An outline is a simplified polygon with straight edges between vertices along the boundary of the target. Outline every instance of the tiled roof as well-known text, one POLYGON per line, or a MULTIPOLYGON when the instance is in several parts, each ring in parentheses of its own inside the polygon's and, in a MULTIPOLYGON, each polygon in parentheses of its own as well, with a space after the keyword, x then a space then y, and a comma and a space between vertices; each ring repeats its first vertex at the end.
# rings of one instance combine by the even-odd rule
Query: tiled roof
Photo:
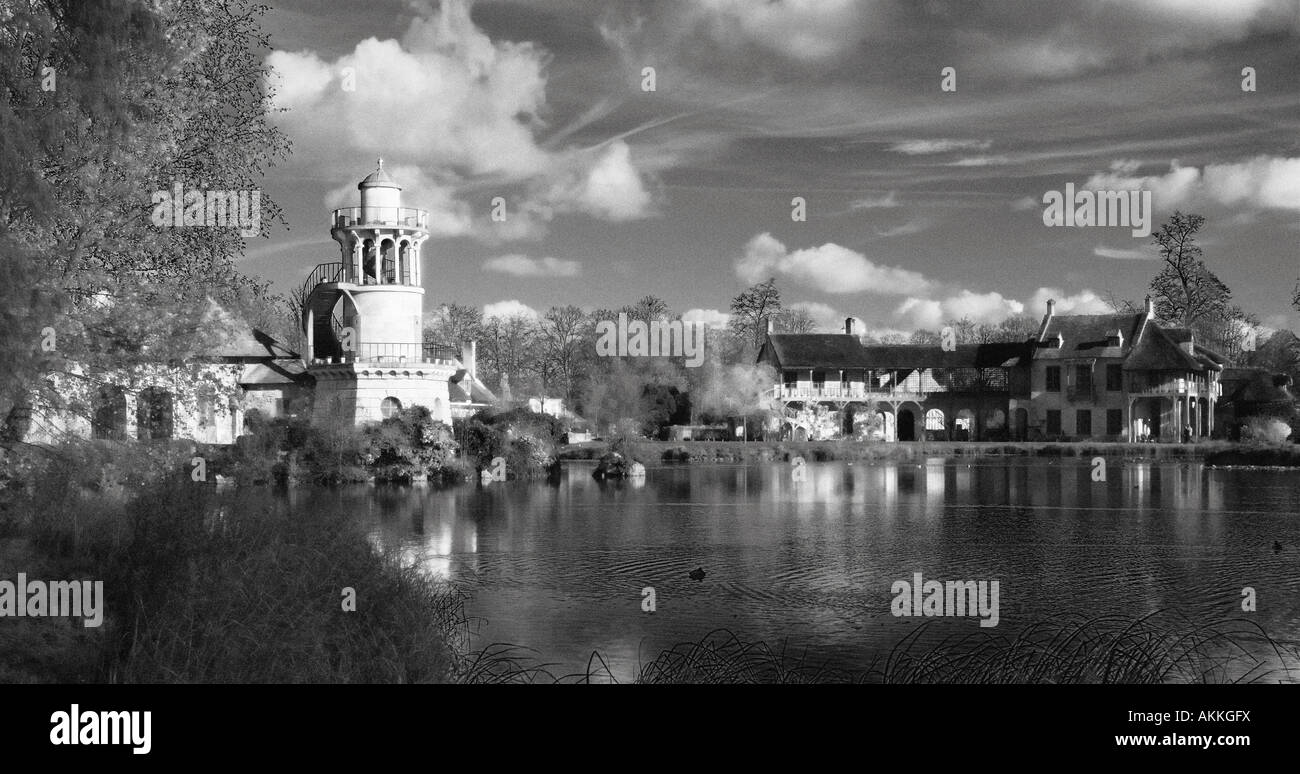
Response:
POLYGON ((1178 370, 1199 371, 1208 368, 1206 364, 1183 349, 1158 325, 1153 323, 1147 326, 1141 340, 1137 343, 1124 363, 1123 370, 1178 370))
POLYGON ((830 368, 864 368, 862 344, 857 337, 847 334, 769 334, 764 350, 770 348, 783 368, 819 367, 830 368))
POLYGON ((838 369, 869 368, 988 368, 1014 365, 1030 351, 1027 343, 1012 342, 960 345, 950 352, 936 345, 878 345, 864 346, 857 337, 847 334, 771 334, 763 350, 774 353, 782 368, 815 368, 838 369))
POLYGON ((1060 352, 1099 357, 1097 350, 1108 348, 1108 338, 1118 330, 1123 334, 1124 348, 1128 350, 1140 330, 1144 313, 1131 314, 1055 315, 1051 318, 1041 340, 1055 339, 1060 334, 1064 339, 1064 347, 1060 352))
POLYGON ((245 365, 239 379, 239 384, 244 386, 255 385, 285 385, 302 383, 311 379, 306 373, 305 365, 299 360, 278 360, 264 363, 253 363, 245 365))
POLYGON ((234 335, 223 343, 215 354, 219 358, 245 360, 280 359, 297 360, 300 356, 260 330, 249 328, 239 328, 234 331, 234 335))

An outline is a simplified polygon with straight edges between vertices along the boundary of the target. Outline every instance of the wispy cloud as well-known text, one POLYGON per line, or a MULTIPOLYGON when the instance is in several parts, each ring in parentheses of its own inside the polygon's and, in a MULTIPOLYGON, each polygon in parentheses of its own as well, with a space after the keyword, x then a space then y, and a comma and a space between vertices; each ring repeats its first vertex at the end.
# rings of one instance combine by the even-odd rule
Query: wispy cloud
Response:
POLYGON ((532 258, 519 254, 510 254, 487 259, 483 265, 484 270, 524 277, 569 277, 578 276, 581 272, 581 265, 579 261, 557 259, 553 257, 532 258))
POLYGON ((986 150, 991 147, 991 141, 985 140, 939 139, 919 139, 895 143, 890 149, 895 152, 911 155, 919 155, 945 153, 957 151, 978 150, 986 150))
POLYGON ((1137 249, 1119 249, 1098 245, 1093 250, 1094 255, 1100 257, 1121 260, 1154 260, 1157 256, 1147 250, 1137 249))

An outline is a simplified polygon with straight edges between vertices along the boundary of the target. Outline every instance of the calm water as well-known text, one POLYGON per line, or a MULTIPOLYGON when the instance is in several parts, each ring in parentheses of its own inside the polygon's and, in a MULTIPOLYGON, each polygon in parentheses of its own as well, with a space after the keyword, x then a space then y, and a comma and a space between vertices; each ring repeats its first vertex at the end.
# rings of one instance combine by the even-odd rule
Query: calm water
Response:
POLYGON ((601 652, 621 680, 662 649, 724 627, 747 639, 761 639, 833 666, 860 670, 925 620, 927 637, 980 632, 977 618, 904 618, 891 615, 891 585, 920 571, 927 580, 999 580, 1001 624, 984 632, 1011 636, 1018 627, 1065 613, 1137 616, 1163 609, 1177 610, 1200 622, 1247 615, 1284 643, 1300 641, 1300 471, 1209 470, 1192 463, 1112 462, 1107 483, 1093 483, 1087 460, 995 459, 961 461, 934 459, 918 463, 808 463, 806 482, 793 483, 788 464, 651 467, 644 483, 601 483, 590 478, 590 464, 571 464, 558 486, 541 483, 469 484, 449 489, 370 487, 299 494, 299 505, 347 508, 366 520, 378 542, 401 550, 470 591, 470 614, 479 619, 478 645, 501 642, 527 646, 556 673, 583 671, 593 650, 601 652), (1258 612, 1241 613, 1241 589, 1256 589, 1258 612), (657 612, 643 613, 641 591, 655 588, 657 612), (699 565, 708 572, 702 583, 687 577, 699 565))

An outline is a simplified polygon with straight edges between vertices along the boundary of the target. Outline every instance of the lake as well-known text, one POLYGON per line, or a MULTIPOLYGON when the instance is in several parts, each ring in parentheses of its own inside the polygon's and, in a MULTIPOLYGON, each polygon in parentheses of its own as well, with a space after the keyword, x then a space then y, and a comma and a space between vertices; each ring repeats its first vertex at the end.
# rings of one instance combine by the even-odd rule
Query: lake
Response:
POLYGON ((1102 483, 1087 459, 985 458, 962 460, 935 458, 922 462, 809 462, 799 483, 788 464, 650 466, 645 481, 610 483, 591 479, 591 463, 566 463, 560 484, 512 482, 446 488, 386 486, 304 491, 294 496, 296 508, 347 508, 366 522, 374 539, 465 588, 477 627, 475 644, 509 643, 528 647, 555 674, 584 672, 595 650, 622 681, 664 648, 722 629, 806 656, 808 661, 860 673, 924 621, 923 642, 963 634, 1013 635, 1019 627, 1067 614, 1140 616, 1160 610, 1177 611, 1197 622, 1247 617, 1284 644, 1300 640, 1300 471, 1207 469, 1199 463, 1113 460, 1102 483), (999 625, 981 629, 978 617, 908 618, 891 613, 894 582, 912 581, 917 572, 927 581, 999 581, 999 625), (1256 612, 1241 611, 1244 587, 1255 589, 1256 612), (655 612, 643 612, 643 588, 654 589, 655 612), (699 566, 707 573, 701 582, 688 577, 699 566))

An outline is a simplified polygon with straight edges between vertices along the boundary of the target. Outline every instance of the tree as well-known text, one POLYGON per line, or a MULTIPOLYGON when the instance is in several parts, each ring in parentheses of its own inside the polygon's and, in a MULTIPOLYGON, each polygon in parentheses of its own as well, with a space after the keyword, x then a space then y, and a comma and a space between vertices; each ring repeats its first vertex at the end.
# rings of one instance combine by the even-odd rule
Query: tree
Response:
POLYGON ((786 309, 774 317, 774 328, 781 333, 801 334, 818 332, 819 326, 805 309, 786 309))
POLYGON ((148 3, 99 0, 50 0, 39 3, 5 4, 0 46, 0 181, 0 252, 7 275, 0 289, 5 341, 0 353, 0 407, 31 403, 37 408, 89 414, 86 398, 109 378, 125 378, 152 363, 182 362, 215 349, 225 331, 210 323, 211 299, 258 325, 279 326, 275 301, 265 284, 241 274, 234 268, 245 243, 237 228, 213 226, 161 227, 152 221, 154 194, 178 183, 187 190, 242 191, 261 233, 279 212, 268 198, 248 196, 267 166, 288 153, 288 141, 267 121, 265 38, 257 24, 266 9, 249 0, 148 3), (54 73, 53 89, 41 88, 46 66, 54 73))
POLYGON ((426 344, 441 347, 459 352, 462 345, 480 340, 483 335, 484 323, 481 310, 474 306, 452 303, 448 303, 441 306, 434 314, 429 316, 424 328, 423 339, 426 344))
POLYGON ((731 304, 731 316, 728 324, 733 335, 741 345, 740 350, 742 358, 752 360, 761 348, 767 331, 767 321, 781 312, 780 292, 776 287, 774 278, 769 278, 767 281, 754 285, 734 298, 731 304))
POLYGON ((647 295, 632 305, 623 307, 621 311, 627 314, 630 319, 640 320, 647 323, 668 318, 670 311, 668 304, 664 300, 652 295, 647 295))
POLYGON ((543 350, 542 362, 548 365, 548 375, 545 381, 547 388, 557 390, 567 399, 573 400, 580 365, 591 358, 587 356, 594 351, 594 345, 587 349, 587 330, 592 327, 592 321, 577 307, 568 305, 561 307, 553 307, 546 312, 540 323, 543 350))
POLYGON ((1196 235, 1204 225, 1205 220, 1202 216, 1177 212, 1153 236, 1153 240, 1159 247, 1164 266, 1150 282, 1157 318, 1191 329, 1199 321, 1223 315, 1227 307, 1231 292, 1203 262, 1201 249, 1195 242, 1196 235))

